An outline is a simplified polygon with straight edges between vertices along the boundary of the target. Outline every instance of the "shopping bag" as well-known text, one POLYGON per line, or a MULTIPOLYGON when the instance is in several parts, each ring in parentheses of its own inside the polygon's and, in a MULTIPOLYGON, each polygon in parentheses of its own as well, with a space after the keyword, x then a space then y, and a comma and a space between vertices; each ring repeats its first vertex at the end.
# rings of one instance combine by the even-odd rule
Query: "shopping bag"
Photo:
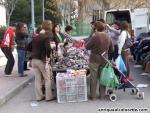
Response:
POLYGON ((46 62, 45 67, 46 74, 50 77, 51 83, 51 89, 57 90, 56 89, 56 87, 53 74, 52 68, 49 62, 46 62))
POLYGON ((99 80, 100 84, 106 86, 106 87, 110 87, 114 88, 118 86, 119 84, 118 78, 116 76, 113 69, 110 64, 107 63, 102 70, 100 74, 99 80))
POLYGON ((123 60, 120 54, 115 61, 116 65, 117 68, 123 73, 127 72, 127 69, 123 60))

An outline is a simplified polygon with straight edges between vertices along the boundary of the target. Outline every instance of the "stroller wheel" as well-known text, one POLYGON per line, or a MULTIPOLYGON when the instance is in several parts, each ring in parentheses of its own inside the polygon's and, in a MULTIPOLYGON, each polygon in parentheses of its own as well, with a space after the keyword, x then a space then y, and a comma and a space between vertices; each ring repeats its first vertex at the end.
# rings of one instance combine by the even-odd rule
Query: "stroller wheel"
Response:
POLYGON ((107 95, 109 95, 113 94, 113 90, 109 89, 107 91, 107 95))
POLYGON ((115 94, 111 94, 110 93, 109 98, 111 101, 116 101, 117 100, 117 96, 115 94))
POLYGON ((144 92, 139 92, 137 93, 138 99, 144 99, 144 92))
POLYGON ((133 89, 131 90, 132 94, 136 94, 135 95, 139 92, 139 88, 135 88, 137 89, 133 89))

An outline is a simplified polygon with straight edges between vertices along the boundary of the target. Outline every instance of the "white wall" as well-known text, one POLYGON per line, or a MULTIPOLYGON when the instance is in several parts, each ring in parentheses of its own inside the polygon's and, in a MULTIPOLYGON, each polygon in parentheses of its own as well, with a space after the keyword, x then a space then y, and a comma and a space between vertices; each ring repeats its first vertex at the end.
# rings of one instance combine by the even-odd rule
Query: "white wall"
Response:
POLYGON ((6 11, 4 7, 2 6, 0 6, 0 26, 6 26, 6 11))

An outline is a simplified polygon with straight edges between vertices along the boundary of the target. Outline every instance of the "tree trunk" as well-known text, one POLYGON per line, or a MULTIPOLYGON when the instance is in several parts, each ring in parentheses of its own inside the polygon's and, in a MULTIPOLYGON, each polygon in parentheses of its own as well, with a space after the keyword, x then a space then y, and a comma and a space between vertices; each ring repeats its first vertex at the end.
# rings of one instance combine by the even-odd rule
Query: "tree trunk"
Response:
POLYGON ((9 27, 10 23, 10 18, 11 14, 10 16, 8 9, 6 7, 6 26, 9 27))

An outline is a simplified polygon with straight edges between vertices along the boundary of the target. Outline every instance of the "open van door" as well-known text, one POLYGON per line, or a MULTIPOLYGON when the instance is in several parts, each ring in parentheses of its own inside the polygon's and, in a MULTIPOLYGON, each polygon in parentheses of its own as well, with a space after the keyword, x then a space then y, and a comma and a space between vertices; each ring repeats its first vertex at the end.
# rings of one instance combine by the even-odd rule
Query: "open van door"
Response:
POLYGON ((127 21, 129 23, 130 27, 130 33, 132 37, 132 31, 134 31, 133 22, 133 12, 129 9, 112 9, 114 10, 109 10, 105 11, 104 20, 105 20, 107 24, 111 25, 115 22, 114 21, 118 20, 119 21, 127 21))
POLYGON ((141 33, 146 32, 148 32, 149 28, 149 22, 148 13, 148 9, 146 8, 141 8, 137 9, 134 9, 134 24, 133 22, 134 26, 134 30, 135 36, 137 36, 141 33))
POLYGON ((104 19, 106 22, 106 23, 111 25, 115 20, 123 21, 127 21, 130 25, 131 32, 130 32, 132 37, 136 37, 141 33, 148 32, 149 30, 149 16, 148 9, 146 8, 138 8, 133 10, 129 9, 121 9, 109 10, 105 11, 104 19))

